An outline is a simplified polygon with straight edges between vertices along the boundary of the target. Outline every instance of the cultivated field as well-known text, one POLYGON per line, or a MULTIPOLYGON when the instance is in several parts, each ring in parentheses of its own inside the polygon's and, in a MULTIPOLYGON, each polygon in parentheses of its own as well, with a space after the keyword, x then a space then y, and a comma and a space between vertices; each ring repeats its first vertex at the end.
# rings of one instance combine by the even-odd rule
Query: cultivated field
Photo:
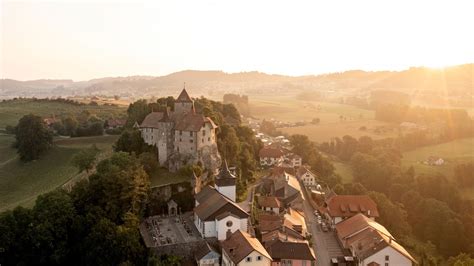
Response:
POLYGON ((96 106, 88 105, 74 105, 66 103, 49 101, 51 102, 38 101, 34 101, 30 99, 23 99, 21 100, 0 102, 0 129, 8 125, 14 126, 17 125, 19 119, 23 116, 29 114, 33 114, 45 117, 50 117, 53 115, 59 116, 63 114, 78 114, 85 110, 89 111, 91 114, 95 114, 99 117, 104 118, 117 117, 125 115, 126 107, 122 107, 101 105, 96 106))
POLYGON ((100 149, 102 154, 111 152, 113 143, 117 140, 117 136, 105 136, 63 139, 59 138, 55 140, 55 146, 40 159, 32 162, 24 163, 19 160, 15 149, 10 147, 14 140, 13 136, 5 135, 0 135, 0 211, 7 209, 11 209, 19 205, 26 206, 32 206, 37 196, 41 194, 52 190, 62 185, 78 175, 78 170, 70 163, 73 156, 81 150, 90 147, 93 143, 100 149))
POLYGON ((309 122, 314 118, 320 118, 320 123, 316 125, 310 124, 304 126, 287 128, 280 128, 281 131, 288 134, 302 134, 306 135, 312 140, 318 142, 328 141, 335 137, 340 137, 347 135, 358 137, 366 135, 376 139, 395 136, 396 132, 390 124, 374 120, 374 111, 359 108, 354 106, 343 104, 312 101, 301 101, 292 96, 279 97, 273 96, 264 97, 250 97, 250 105, 251 115, 257 118, 266 119, 273 119, 284 122, 309 122), (365 130, 361 129, 365 126, 365 130))

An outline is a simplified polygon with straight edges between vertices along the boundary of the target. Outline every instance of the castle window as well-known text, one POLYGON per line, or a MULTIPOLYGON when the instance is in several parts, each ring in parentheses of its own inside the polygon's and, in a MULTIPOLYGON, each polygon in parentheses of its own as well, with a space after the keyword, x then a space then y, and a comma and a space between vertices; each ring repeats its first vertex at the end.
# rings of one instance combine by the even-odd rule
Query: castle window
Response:
POLYGON ((193 136, 193 132, 191 130, 190 132, 190 136, 193 136))
POLYGON ((180 137, 179 141, 182 142, 182 139, 180 137))
POLYGON ((203 130, 202 131, 203 136, 205 136, 205 132, 207 131, 203 130))
POLYGON ((202 143, 204 143, 204 138, 202 138, 202 143))
POLYGON ((210 141, 210 137, 208 137, 208 141, 210 141))
POLYGON ((193 139, 190 139, 190 143, 193 143, 193 139))
POLYGON ((182 131, 180 129, 179 134, 180 135, 182 135, 182 131))

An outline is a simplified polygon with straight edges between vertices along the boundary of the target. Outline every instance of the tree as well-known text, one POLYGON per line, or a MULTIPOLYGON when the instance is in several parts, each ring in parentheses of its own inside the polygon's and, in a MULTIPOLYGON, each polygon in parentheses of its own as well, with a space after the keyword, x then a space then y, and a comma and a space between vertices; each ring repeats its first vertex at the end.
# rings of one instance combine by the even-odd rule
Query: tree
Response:
POLYGON ((89 171, 93 168, 98 152, 99 154, 99 150, 94 144, 91 148, 83 150, 78 153, 73 157, 72 162, 73 160, 73 165, 79 168, 79 172, 81 172, 85 170, 88 175, 89 171))
POLYGON ((34 115, 30 114, 22 117, 19 121, 16 131, 16 145, 19 154, 22 161, 29 161, 37 159, 46 151, 52 146, 52 134, 47 128, 41 117, 34 115))
POLYGON ((148 104, 146 100, 139 100, 135 102, 131 104, 130 104, 127 110, 128 118, 126 124, 127 127, 132 127, 135 123, 136 122, 140 124, 144 119, 151 111, 151 109, 148 104))
POLYGON ((462 253, 454 257, 450 257, 447 262, 448 265, 455 266, 470 266, 474 265, 474 258, 472 258, 469 254, 463 253, 462 253))
POLYGON ((145 171, 146 171, 148 175, 150 175, 159 167, 158 160, 156 154, 149 152, 145 152, 139 155, 139 159, 145 171))
POLYGON ((135 153, 137 156, 144 152, 150 152, 154 150, 153 147, 145 143, 143 139, 139 130, 133 129, 131 130, 127 130, 123 131, 121 135, 117 141, 114 146, 114 151, 120 151, 130 153, 135 153))

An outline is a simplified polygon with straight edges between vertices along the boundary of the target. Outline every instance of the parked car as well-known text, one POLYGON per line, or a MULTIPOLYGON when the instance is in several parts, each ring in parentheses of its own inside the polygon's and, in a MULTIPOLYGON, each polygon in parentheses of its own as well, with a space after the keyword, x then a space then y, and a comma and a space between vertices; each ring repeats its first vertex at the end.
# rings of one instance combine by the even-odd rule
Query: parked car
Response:
POLYGON ((326 224, 322 223, 321 228, 323 232, 328 232, 328 226, 327 228, 326 224))

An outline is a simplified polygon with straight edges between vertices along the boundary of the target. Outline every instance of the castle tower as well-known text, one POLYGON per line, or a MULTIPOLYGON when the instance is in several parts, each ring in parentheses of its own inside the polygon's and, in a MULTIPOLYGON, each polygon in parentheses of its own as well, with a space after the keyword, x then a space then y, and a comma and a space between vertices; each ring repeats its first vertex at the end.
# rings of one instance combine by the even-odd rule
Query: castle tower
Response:
POLYGON ((218 192, 225 196, 234 202, 236 201, 236 177, 229 170, 227 162, 225 161, 224 165, 217 176, 216 175, 215 184, 216 188, 218 192))
POLYGON ((158 122, 159 126, 156 146, 158 150, 158 157, 160 165, 164 165, 170 155, 173 151, 174 130, 173 129, 174 123, 170 116, 169 108, 166 108, 161 119, 158 122))
POLYGON ((182 114, 190 112, 194 110, 194 103, 193 101, 187 92, 185 88, 183 88, 183 90, 175 101, 174 111, 177 113, 182 114))

